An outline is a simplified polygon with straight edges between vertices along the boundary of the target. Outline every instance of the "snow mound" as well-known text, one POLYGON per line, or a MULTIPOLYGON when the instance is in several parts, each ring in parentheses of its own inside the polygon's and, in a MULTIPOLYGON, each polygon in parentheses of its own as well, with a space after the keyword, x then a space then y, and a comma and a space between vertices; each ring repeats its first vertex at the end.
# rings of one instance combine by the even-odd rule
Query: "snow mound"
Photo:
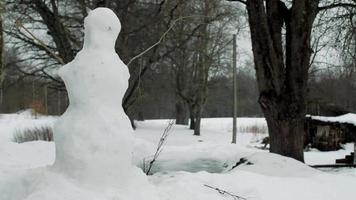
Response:
POLYGON ((274 154, 266 153, 257 153, 245 158, 250 162, 254 162, 251 164, 240 165, 227 173, 215 174, 204 172, 193 173, 185 172, 158 173, 151 177, 152 182, 166 195, 165 199, 174 200, 208 200, 231 199, 236 199, 221 190, 231 194, 240 196, 247 199, 264 200, 323 200, 325 199, 330 200, 349 199, 356 191, 352 189, 356 182, 355 178, 349 177, 335 176, 312 169, 302 163, 295 160, 274 154), (220 188, 220 192, 216 190, 214 188, 220 188), (206 187, 206 185, 213 187, 206 187))
POLYGON ((54 147, 53 142, 37 141, 31 141, 33 142, 28 142, 20 144, 11 142, 0 144, 0 172, 1 168, 8 169, 27 169, 32 168, 41 167, 45 165, 52 164, 54 163, 54 147))
POLYGON ((23 112, 18 114, 0 114, 0 144, 6 143, 12 140, 13 139, 16 132, 26 129, 33 129, 43 127, 52 127, 57 117, 51 116, 41 116, 39 115, 36 117, 30 114, 26 111, 23 112))
POLYGON ((141 184, 145 181, 140 182, 135 179, 136 187, 120 188, 112 186, 108 186, 104 189, 100 187, 99 182, 97 186, 91 185, 86 185, 74 179, 72 179, 62 174, 55 172, 49 168, 38 168, 33 170, 21 171, 8 171, 6 176, 2 176, 3 180, 0 181, 0 199, 3 200, 66 200, 129 200, 143 199, 154 200, 158 200, 158 198, 152 198, 155 194, 155 189, 152 185, 141 184), (141 193, 137 191, 137 187, 140 188, 141 193))
POLYGON ((260 174, 268 176, 291 177, 306 177, 320 173, 321 172, 308 166, 301 162, 294 159, 282 156, 277 154, 262 152, 257 152, 250 156, 244 158, 247 160, 232 170, 234 171, 238 170, 242 170, 260 174))

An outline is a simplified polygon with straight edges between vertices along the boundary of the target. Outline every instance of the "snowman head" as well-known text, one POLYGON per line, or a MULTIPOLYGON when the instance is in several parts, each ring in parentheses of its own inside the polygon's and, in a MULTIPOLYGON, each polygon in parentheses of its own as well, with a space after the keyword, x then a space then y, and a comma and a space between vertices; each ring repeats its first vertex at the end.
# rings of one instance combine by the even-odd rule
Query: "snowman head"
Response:
POLYGON ((115 46, 115 42, 121 29, 121 25, 120 21, 113 11, 107 8, 96 8, 88 13, 88 16, 84 20, 85 35, 84 40, 84 49, 99 49, 103 50, 104 49, 113 50, 115 46))

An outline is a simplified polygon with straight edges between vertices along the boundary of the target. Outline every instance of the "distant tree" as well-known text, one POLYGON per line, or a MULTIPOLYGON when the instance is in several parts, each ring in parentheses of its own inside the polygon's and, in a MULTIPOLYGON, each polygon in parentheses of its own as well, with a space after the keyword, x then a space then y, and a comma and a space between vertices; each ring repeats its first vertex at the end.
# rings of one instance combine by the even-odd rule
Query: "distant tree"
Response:
POLYGON ((2 105, 3 97, 3 89, 2 85, 4 74, 3 70, 4 68, 4 53, 5 49, 4 45, 4 41, 3 32, 4 34, 3 25, 3 14, 5 11, 4 7, 2 2, 0 2, 0 106, 2 105))
POLYGON ((227 61, 225 57, 229 49, 228 47, 231 40, 227 35, 229 35, 229 27, 233 26, 232 24, 238 20, 239 15, 233 11, 231 7, 218 0, 198 0, 194 1, 185 1, 178 5, 176 13, 177 17, 190 17, 189 19, 179 22, 176 28, 172 30, 170 37, 171 42, 167 46, 176 46, 175 50, 169 57, 173 72, 175 82, 177 98, 176 105, 176 123, 181 124, 187 124, 189 115, 190 121, 190 128, 194 130, 194 135, 200 135, 200 122, 204 109, 208 94, 208 87, 209 79, 212 77, 213 71, 223 71, 227 61))
POLYGON ((304 123, 306 111, 306 97, 308 78, 308 74, 312 52, 311 44, 311 38, 314 21, 319 11, 336 7, 337 6, 355 6, 351 3, 336 3, 332 5, 329 4, 319 7, 319 0, 295 0, 291 1, 271 0, 266 1, 262 0, 236 0, 246 5, 248 15, 254 59, 257 80, 260 94, 259 97, 259 103, 264 113, 268 126, 270 138, 270 151, 276 153, 294 158, 304 162, 303 143, 304 123))
MULTIPOLYGON (((339 66, 335 69, 323 70, 314 75, 314 77, 309 80, 308 101, 308 114, 321 115, 339 115, 344 114, 348 112, 356 112, 356 102, 353 100, 356 99, 356 74, 354 73, 349 74, 349 70, 343 70, 344 66, 339 66)), ((349 69, 348 65, 346 68, 349 69)))
MULTIPOLYGON (((232 116, 233 98, 233 85, 231 75, 229 76, 216 76, 212 77, 209 81, 209 91, 204 113, 204 117, 228 117, 232 116)), ((249 73, 246 68, 239 68, 237 76, 237 92, 238 96, 237 107, 237 115, 243 117, 254 117, 263 115, 257 102, 258 96, 258 92, 256 80, 253 74, 249 73)))

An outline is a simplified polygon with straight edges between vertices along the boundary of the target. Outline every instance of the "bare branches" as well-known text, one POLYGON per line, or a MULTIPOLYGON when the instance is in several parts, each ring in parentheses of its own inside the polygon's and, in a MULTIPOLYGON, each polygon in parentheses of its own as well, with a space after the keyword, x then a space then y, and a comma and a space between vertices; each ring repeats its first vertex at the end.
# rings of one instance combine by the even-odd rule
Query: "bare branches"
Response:
POLYGON ((348 8, 355 8, 356 10, 356 3, 335 3, 328 5, 319 7, 318 10, 320 11, 330 9, 341 7, 348 8))
POLYGON ((218 193, 222 195, 226 195, 232 197, 233 197, 234 200, 247 200, 247 198, 242 197, 231 193, 227 191, 220 189, 216 187, 211 186, 206 184, 204 184, 204 186, 217 191, 218 193))
POLYGON ((60 63, 64 65, 65 64, 63 60, 56 54, 50 49, 49 49, 45 43, 38 38, 30 31, 25 27, 24 27, 22 23, 18 21, 16 25, 20 27, 33 38, 33 40, 37 42, 37 44, 44 48, 46 51, 48 53, 60 63))
POLYGON ((4 9, 2 9, 2 3, 0 3, 0 104, 4 103, 3 102, 3 89, 4 71, 4 43, 5 45, 4 40, 3 21, 2 14, 4 9))
MULTIPOLYGON (((67 27, 63 24, 59 17, 55 14, 56 11, 52 12, 47 6, 45 2, 41 0, 34 0, 33 3, 34 8, 41 17, 43 21, 46 25, 48 29, 48 33, 52 36, 53 40, 56 45, 56 47, 64 62, 67 63, 73 60, 74 56, 74 52, 73 48, 67 27)), ((56 5, 52 5, 53 8, 56 9, 56 5)), ((51 2, 54 3, 56 2, 51 2)))
POLYGON ((239 2, 245 5, 247 5, 247 2, 242 0, 228 0, 226 1, 235 2, 239 2))
POLYGON ((199 15, 195 15, 191 16, 188 16, 180 17, 173 21, 171 25, 162 35, 158 41, 151 46, 147 48, 147 49, 135 56, 128 62, 127 66, 130 66, 131 63, 148 52, 149 51, 161 43, 169 32, 173 29, 177 22, 179 22, 179 21, 191 18, 201 17, 205 17, 207 16, 199 15))
MULTIPOLYGON (((4 9, 2 9, 2 3, 0 3, 0 86, 2 89, 3 76, 4 76, 3 72, 4 68, 4 43, 3 32, 3 22, 2 13, 4 9)), ((2 98, 0 96, 0 103, 2 102, 2 98)))

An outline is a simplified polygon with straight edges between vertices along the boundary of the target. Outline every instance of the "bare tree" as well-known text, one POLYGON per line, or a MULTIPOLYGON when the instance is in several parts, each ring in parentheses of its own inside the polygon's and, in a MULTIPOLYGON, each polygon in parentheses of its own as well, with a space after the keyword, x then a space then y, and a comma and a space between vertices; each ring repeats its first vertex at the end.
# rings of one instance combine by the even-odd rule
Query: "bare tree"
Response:
POLYGON ((0 106, 2 105, 3 99, 3 86, 4 68, 4 53, 5 49, 4 45, 4 41, 3 32, 4 34, 3 25, 3 14, 5 11, 5 10, 2 3, 0 3, 0 106))
POLYGON ((319 0, 294 0, 290 2, 286 2, 279 0, 271 0, 267 1, 261 0, 236 0, 246 5, 249 21, 255 66, 257 79, 260 93, 259 102, 267 121, 270 137, 270 151, 276 153, 294 158, 304 162, 303 148, 304 122, 306 111, 306 94, 307 90, 308 74, 312 52, 310 43, 313 26, 314 21, 319 11, 336 7, 337 6, 355 6, 351 3, 339 3, 331 5, 329 4, 319 7, 319 0))
POLYGON ((176 115, 177 123, 187 124, 187 109, 189 112, 190 124, 190 128, 194 130, 194 135, 200 135, 200 122, 208 94, 208 83, 213 71, 226 66, 224 58, 228 49, 227 47, 231 39, 225 35, 227 35, 233 20, 236 22, 239 15, 237 14, 229 7, 221 1, 213 0, 200 0, 182 4, 178 8, 177 15, 187 15, 187 13, 192 13, 196 16, 194 20, 190 21, 185 21, 178 25, 171 36, 173 42, 168 45, 175 45, 174 41, 182 43, 178 41, 186 41, 183 46, 177 47, 170 57, 173 69, 177 95, 176 110, 176 115))

